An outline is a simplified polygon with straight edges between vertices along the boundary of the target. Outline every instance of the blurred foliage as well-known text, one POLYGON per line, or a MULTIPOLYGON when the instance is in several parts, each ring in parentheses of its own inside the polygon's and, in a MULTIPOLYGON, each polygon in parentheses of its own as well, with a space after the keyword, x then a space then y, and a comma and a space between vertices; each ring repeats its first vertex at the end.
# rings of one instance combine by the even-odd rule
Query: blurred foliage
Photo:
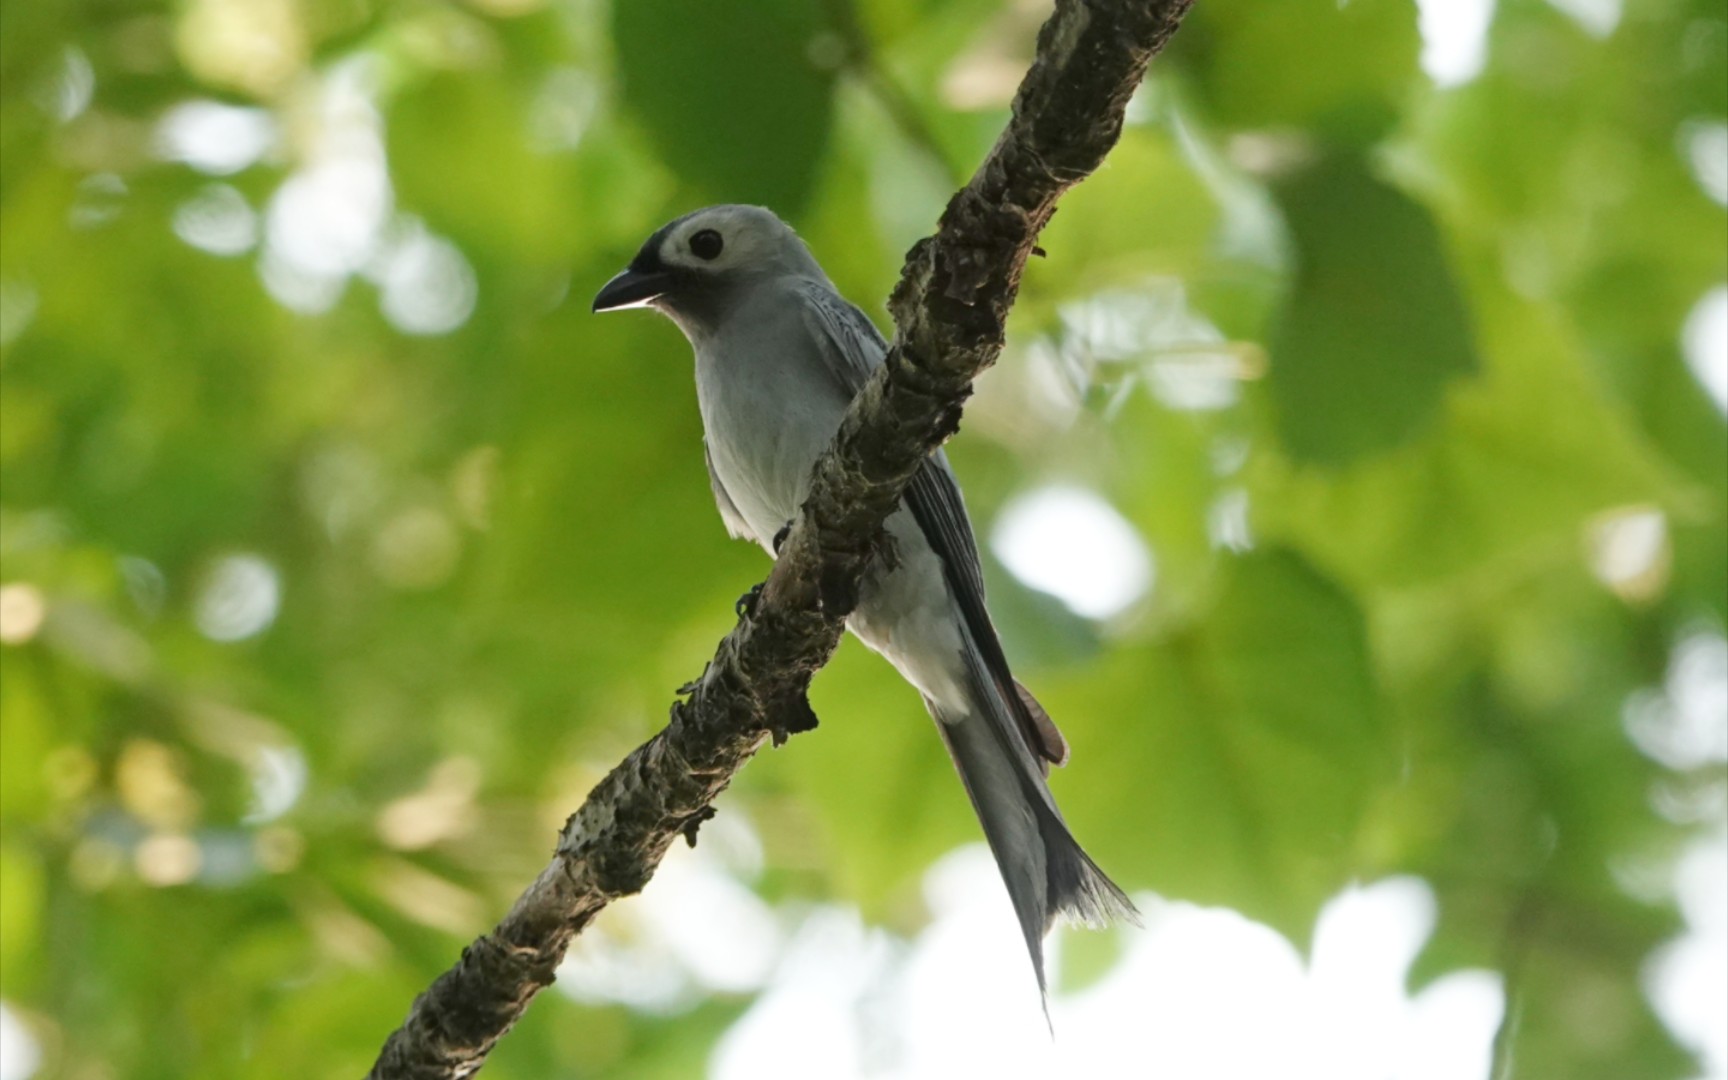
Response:
MULTIPOLYGON (((726 541, 706 490, 686 345, 658 319, 588 317, 584 300, 665 219, 710 200, 767 201, 794 218, 840 287, 877 314, 904 251, 999 132, 1041 12, 980 0, 597 4, 587 1, 69 0, 0 7, 0 552, 1 556, 0 993, 43 1040, 46 1077, 358 1076, 411 999, 540 867, 560 819, 621 752, 650 733, 732 620, 732 600, 764 572, 759 552, 726 541)), ((1091 622, 991 565, 992 599, 1012 654, 1073 742, 1075 764, 1052 780, 1078 834, 1125 887, 1234 907, 1304 942, 1321 901, 1349 880, 1416 873, 1436 889, 1442 918, 1419 975, 1479 964, 1506 972, 1519 1005, 1514 1057, 1525 1076, 1674 1077, 1690 1066, 1642 997, 1640 965, 1679 925, 1657 868, 1720 809, 1721 763, 1658 764, 1627 738, 1627 703, 1662 687, 1676 643, 1728 622, 1728 455, 1722 411, 1686 367, 1680 327, 1728 269, 1725 211, 1695 175, 1693 137, 1728 117, 1728 20, 1706 0, 1630 0, 1605 34, 1538 0, 1500 0, 1480 75, 1446 88, 1422 74, 1415 5, 1405 0, 1202 0, 1153 75, 1108 166, 1066 199, 1025 282, 1006 351, 951 450, 982 533, 1013 495, 1052 482, 1096 489, 1142 534, 1157 562, 1155 586, 1123 616, 1091 622)), ((816 683, 821 730, 754 764, 722 807, 762 833, 766 898, 833 896, 906 933, 922 922, 918 875, 976 828, 914 695, 851 644, 816 683)), ((713 992, 673 1017, 547 994, 488 1067, 496 1076, 690 1076, 748 997, 713 992)))

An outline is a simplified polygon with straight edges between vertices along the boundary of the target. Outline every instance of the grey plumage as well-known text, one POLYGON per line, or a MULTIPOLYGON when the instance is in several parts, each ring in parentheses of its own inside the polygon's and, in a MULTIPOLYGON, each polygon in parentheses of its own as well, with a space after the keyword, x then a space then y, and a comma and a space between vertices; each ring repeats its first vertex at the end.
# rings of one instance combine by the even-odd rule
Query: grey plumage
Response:
MULTIPOLYGON (((772 539, 803 502, 812 464, 832 438, 845 409, 886 353, 887 344, 867 317, 839 295, 799 237, 771 212, 754 206, 716 206, 679 218, 651 236, 627 270, 608 283, 595 300, 595 311, 650 305, 675 321, 693 346, 709 478, 722 517, 731 535, 755 541, 773 554, 772 539)), ((1042 940, 1058 914, 1091 924, 1135 916, 1131 903, 1074 841, 1045 782, 1048 766, 1066 762, 1067 744, 1038 703, 1014 680, 987 611, 978 552, 957 481, 940 450, 923 464, 887 525, 900 559, 892 572, 877 568, 868 575, 848 628, 918 687, 960 774, 1008 888, 1042 992, 1042 940)))

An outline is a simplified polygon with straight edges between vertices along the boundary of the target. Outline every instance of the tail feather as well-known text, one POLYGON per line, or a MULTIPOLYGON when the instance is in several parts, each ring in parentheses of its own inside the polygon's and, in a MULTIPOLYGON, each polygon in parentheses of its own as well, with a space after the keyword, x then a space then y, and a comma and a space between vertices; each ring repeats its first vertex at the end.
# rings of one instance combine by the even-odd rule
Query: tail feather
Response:
POLYGON ((1098 867, 1066 830, 1058 818, 1053 829, 1043 821, 1046 851, 1053 854, 1048 863, 1049 894, 1054 898, 1053 913, 1072 923, 1096 929, 1123 922, 1140 926, 1139 913, 1125 893, 1098 867), (1059 830, 1060 837, 1051 834, 1059 830))
POLYGON ((1035 758, 1018 731, 1017 721, 988 679, 971 679, 971 708, 959 715, 926 698, 977 814, 1016 911, 1042 996, 1047 991, 1041 943, 1057 918, 1097 927, 1116 921, 1138 922, 1137 913, 1126 895, 1089 858, 1069 831, 1044 780, 1044 762, 1035 758))

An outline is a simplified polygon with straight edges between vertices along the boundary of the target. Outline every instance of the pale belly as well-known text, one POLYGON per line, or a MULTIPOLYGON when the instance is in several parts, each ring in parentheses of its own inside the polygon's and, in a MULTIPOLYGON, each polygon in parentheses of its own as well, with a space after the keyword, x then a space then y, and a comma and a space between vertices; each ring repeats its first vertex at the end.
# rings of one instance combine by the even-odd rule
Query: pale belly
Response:
POLYGON ((939 556, 929 546, 911 513, 903 508, 890 517, 888 525, 900 562, 889 574, 869 573, 857 608, 847 626, 864 643, 886 659, 927 698, 957 719, 968 711, 960 613, 950 593, 939 556))
MULTIPOLYGON (((899 561, 892 572, 871 571, 866 576, 858 607, 848 621, 848 629, 871 649, 884 657, 925 696, 956 717, 967 711, 961 622, 944 574, 941 559, 931 547, 910 511, 902 507, 886 522, 899 561)), ((741 463, 715 445, 713 465, 724 489, 770 556, 773 536, 795 515, 806 488, 810 460, 778 462, 772 455, 757 463, 741 463)))

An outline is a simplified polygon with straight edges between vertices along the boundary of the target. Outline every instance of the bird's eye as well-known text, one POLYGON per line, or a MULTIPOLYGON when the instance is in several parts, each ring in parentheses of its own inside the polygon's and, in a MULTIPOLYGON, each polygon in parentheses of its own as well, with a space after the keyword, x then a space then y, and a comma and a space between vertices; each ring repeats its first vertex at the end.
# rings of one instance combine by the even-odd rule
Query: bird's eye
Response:
POLYGON ((720 234, 712 229, 705 229, 696 233, 690 238, 689 246, 692 253, 703 260, 712 260, 720 255, 723 247, 723 240, 720 234))

